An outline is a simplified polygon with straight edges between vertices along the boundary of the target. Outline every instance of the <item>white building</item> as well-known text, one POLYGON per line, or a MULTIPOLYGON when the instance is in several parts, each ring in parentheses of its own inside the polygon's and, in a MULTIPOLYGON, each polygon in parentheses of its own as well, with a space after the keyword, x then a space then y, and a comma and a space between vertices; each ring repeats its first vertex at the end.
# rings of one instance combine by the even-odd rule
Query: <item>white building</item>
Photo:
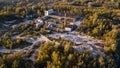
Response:
POLYGON ((74 25, 73 21, 72 23, 71 21, 70 25, 74 25))
POLYGON ((45 12, 45 16, 47 16, 55 12, 53 11, 55 10, 51 9, 46 11, 45 12))
POLYGON ((66 26, 65 31, 71 31, 72 29, 68 27, 67 28, 66 26))

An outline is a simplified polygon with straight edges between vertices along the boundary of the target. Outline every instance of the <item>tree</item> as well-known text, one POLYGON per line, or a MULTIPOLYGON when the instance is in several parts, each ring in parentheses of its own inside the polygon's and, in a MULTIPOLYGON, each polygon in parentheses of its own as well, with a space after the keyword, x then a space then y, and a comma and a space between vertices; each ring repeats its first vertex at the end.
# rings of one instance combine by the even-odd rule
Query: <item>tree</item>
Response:
POLYGON ((0 68, 6 68, 4 61, 0 56, 0 68))
POLYGON ((40 18, 41 17, 41 13, 40 10, 37 10, 37 14, 40 18))
POLYGON ((26 10, 22 7, 18 7, 17 9, 16 7, 15 13, 21 15, 22 12, 26 10))
POLYGON ((20 65, 20 61, 18 60, 14 60, 12 66, 12 68, 20 68, 19 63, 20 65))

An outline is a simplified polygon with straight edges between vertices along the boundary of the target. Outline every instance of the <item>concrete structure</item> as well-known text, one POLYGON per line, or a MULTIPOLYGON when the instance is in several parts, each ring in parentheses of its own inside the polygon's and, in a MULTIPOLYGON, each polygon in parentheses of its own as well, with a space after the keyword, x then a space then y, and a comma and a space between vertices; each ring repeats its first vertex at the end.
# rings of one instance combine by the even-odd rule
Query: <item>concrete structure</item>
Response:
POLYGON ((55 10, 51 9, 46 11, 45 12, 45 16, 47 16, 55 12, 53 11, 55 10))
POLYGON ((75 24, 71 22, 70 25, 74 25, 75 24))
POLYGON ((43 23, 43 20, 39 19, 36 19, 35 22, 38 23, 43 23))
POLYGON ((67 27, 66 26, 65 31, 71 31, 73 29, 68 27, 67 27))
POLYGON ((41 28, 39 27, 43 26, 44 22, 42 21, 44 20, 38 19, 35 20, 36 24, 36 28, 41 28))
POLYGON ((78 27, 75 25, 70 25, 66 27, 65 30, 66 31, 72 31, 76 29, 78 27))

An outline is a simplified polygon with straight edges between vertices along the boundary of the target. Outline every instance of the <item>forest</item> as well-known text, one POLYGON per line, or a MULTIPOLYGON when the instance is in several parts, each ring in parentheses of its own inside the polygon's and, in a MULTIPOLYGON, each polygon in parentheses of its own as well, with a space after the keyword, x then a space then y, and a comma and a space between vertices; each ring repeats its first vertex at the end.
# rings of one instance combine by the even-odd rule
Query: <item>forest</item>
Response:
MULTIPOLYGON (((0 29, 2 25, 1 22, 14 20, 15 19, 21 20, 22 18, 26 18, 26 16, 32 14, 36 14, 37 17, 41 17, 44 16, 44 11, 51 8, 60 13, 66 14, 66 16, 78 16, 83 17, 83 20, 77 29, 78 32, 83 32, 83 33, 94 37, 98 39, 101 39, 105 41, 105 44, 103 48, 105 50, 105 54, 101 56, 99 50, 97 56, 93 57, 89 51, 90 50, 82 52, 78 52, 72 48, 73 44, 72 45, 69 41, 61 40, 60 39, 60 44, 58 47, 55 43, 55 41, 53 41, 50 43, 45 43, 40 44, 38 53, 36 57, 37 61, 34 62, 30 60, 23 58, 25 56, 29 57, 29 54, 27 54, 23 55, 23 54, 19 52, 15 52, 17 53, 6 55, 8 54, 2 55, 0 55, 0 68, 120 68, 120 0, 43 0, 0 0, 0 29), (52 6, 48 6, 49 3, 52 3, 52 6)), ((5 36, 4 39, 1 35, 0 38, 0 46, 3 45, 7 48, 10 49, 18 48, 19 47, 24 48, 20 45, 25 45, 27 46, 31 44, 32 43, 28 43, 21 39, 17 39, 13 40, 12 41, 11 36, 9 32, 9 36, 5 36)), ((39 34, 39 33, 31 32, 34 30, 41 32, 40 33, 44 33, 44 28, 38 30, 34 28, 34 22, 28 26, 27 25, 21 26, 20 25, 21 28, 13 30, 11 33, 15 31, 20 32, 25 32, 27 35, 27 33, 36 35, 39 34), (27 29, 29 26, 31 31, 29 31, 27 32, 27 29)))

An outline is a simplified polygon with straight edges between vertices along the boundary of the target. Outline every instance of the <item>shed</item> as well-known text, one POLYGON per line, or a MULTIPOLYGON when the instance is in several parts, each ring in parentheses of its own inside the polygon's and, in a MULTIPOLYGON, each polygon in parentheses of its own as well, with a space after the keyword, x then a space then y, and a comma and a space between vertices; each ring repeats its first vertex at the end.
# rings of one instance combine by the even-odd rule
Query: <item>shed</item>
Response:
POLYGON ((45 16, 47 16, 55 12, 53 11, 55 10, 51 9, 49 10, 48 10, 44 12, 45 14, 45 16))

